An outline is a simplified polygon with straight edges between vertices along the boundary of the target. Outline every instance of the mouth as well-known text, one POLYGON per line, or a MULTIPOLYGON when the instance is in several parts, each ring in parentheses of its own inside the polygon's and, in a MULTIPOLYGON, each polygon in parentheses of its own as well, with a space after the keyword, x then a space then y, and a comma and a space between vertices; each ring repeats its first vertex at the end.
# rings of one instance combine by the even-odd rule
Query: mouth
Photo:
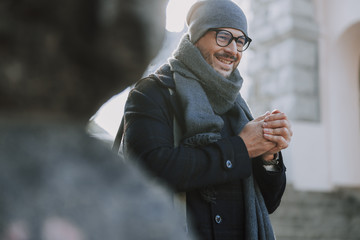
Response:
POLYGON ((232 56, 228 54, 224 53, 217 53, 219 54, 215 54, 215 57, 221 65, 221 67, 225 70, 231 70, 233 66, 233 64, 237 61, 237 57, 236 56, 232 56))
POLYGON ((222 58, 216 57, 218 60, 219 61, 227 65, 232 65, 233 63, 233 61, 227 60, 222 58))
POLYGON ((224 71, 231 71, 233 69, 234 61, 228 58, 224 58, 222 57, 216 56, 216 58, 218 62, 218 67, 224 71))

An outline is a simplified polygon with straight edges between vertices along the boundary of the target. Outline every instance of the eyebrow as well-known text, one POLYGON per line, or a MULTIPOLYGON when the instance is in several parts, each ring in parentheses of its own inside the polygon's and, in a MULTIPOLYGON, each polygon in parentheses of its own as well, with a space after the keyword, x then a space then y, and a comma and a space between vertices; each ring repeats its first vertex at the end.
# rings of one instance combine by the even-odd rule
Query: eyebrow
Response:
MULTIPOLYGON (((230 31, 226 29, 216 28, 212 28, 207 31, 213 30, 220 31, 226 31, 232 34, 233 36, 234 37, 235 37, 233 33, 230 31)), ((238 36, 236 36, 236 38, 241 37, 245 37, 246 38, 244 33, 243 32, 239 30, 242 35, 238 36)))

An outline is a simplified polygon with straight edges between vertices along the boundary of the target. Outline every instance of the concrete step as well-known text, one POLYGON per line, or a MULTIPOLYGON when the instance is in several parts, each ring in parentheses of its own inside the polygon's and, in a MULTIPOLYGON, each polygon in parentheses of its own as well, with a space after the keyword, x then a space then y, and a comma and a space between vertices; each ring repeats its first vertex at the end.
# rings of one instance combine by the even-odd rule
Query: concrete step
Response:
POLYGON ((328 193, 320 192, 311 192, 297 191, 289 184, 285 193, 280 207, 270 217, 278 240, 326 240, 360 240, 360 189, 340 189, 336 191, 328 193))

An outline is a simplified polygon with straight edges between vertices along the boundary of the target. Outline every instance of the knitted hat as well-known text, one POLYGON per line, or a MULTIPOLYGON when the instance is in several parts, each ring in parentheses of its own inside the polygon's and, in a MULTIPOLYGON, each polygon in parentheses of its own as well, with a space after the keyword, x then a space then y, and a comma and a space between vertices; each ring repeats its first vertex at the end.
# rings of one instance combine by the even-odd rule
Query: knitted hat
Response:
POLYGON ((247 22, 246 17, 241 9, 238 5, 233 2, 229 0, 203 0, 195 3, 190 9, 187 15, 186 20, 189 30, 190 39, 192 43, 196 43, 209 29, 214 28, 232 28, 237 29, 241 31, 247 36, 247 22))

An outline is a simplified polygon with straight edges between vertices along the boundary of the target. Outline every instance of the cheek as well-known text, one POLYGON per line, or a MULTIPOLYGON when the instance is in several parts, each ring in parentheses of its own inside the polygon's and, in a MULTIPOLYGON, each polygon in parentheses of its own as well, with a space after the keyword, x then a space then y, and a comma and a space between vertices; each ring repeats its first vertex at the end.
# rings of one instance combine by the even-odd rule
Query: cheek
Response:
POLYGON ((201 54, 207 63, 211 64, 212 60, 212 56, 213 57, 210 51, 209 50, 209 49, 201 47, 198 46, 198 48, 201 54))
POLYGON ((238 60, 239 63, 242 57, 242 52, 238 52, 237 56, 238 60))
POLYGON ((234 63, 235 69, 239 64, 240 62, 242 57, 242 53, 240 53, 237 55, 237 59, 238 59, 235 63, 235 65, 234 63))
POLYGON ((210 64, 210 66, 213 61, 212 58, 213 56, 208 52, 203 52, 202 55, 206 62, 210 64))
POLYGON ((213 42, 209 40, 201 38, 195 45, 199 50, 204 58, 208 58, 215 53, 218 49, 217 50, 216 45, 214 46, 213 42))

